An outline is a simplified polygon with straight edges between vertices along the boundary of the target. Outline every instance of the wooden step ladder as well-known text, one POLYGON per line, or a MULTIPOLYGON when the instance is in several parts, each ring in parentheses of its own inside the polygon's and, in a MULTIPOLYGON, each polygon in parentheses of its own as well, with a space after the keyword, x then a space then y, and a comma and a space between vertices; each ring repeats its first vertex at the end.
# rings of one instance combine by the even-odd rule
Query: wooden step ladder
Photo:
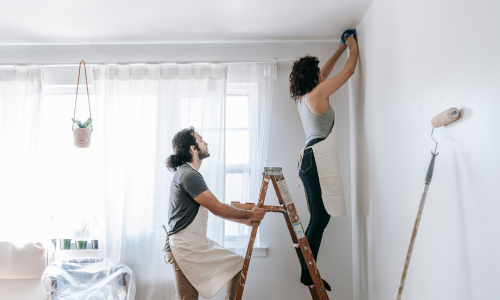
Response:
MULTIPOLYGON (((268 212, 276 212, 283 213, 296 253, 300 263, 303 257, 307 263, 308 269, 314 284, 308 287, 313 300, 329 300, 325 288, 305 234, 287 185, 281 167, 265 167, 263 173, 263 177, 259 197, 259 202, 265 200, 269 181, 272 182, 280 204, 279 206, 271 206, 263 205, 262 207, 268 212)), ((253 222, 253 226, 247 250, 235 300, 241 300, 242 298, 254 244, 260 222, 253 222)), ((254 207, 254 203, 241 204, 240 202, 232 202, 231 205, 237 208, 250 210, 254 207)))

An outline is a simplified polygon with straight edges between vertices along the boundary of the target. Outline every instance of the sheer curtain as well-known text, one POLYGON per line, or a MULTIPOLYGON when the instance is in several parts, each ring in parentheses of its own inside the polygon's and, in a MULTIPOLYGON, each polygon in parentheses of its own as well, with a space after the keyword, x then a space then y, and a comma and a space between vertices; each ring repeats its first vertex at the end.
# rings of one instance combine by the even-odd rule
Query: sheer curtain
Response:
MULTIPOLYGON (((229 188, 226 202, 239 201, 243 203, 250 202, 257 203, 262 179, 262 172, 266 162, 268 147, 268 136, 272 102, 273 84, 277 74, 276 64, 237 64, 228 66, 228 94, 247 96, 247 110, 240 109, 247 112, 247 116, 238 116, 239 129, 233 139, 228 133, 226 148, 227 157, 234 161, 241 163, 241 172, 238 177, 234 176, 229 188), (231 194, 235 194, 241 199, 232 199, 231 194), (240 191, 242 192, 231 193, 231 191, 240 191)), ((235 249, 237 253, 244 255, 248 244, 251 227, 226 221, 226 233, 231 229, 236 232, 236 241, 232 243, 231 248, 235 249)), ((230 125, 228 121, 228 129, 230 125)))
POLYGON ((17 66, 0 68, 0 229, 0 240, 7 240, 14 241, 20 238, 24 240, 40 240, 40 236, 44 236, 44 219, 40 213, 43 209, 43 202, 35 201, 37 194, 33 184, 40 179, 35 176, 34 167, 36 160, 39 125, 39 113, 41 104, 43 69, 36 67, 17 66))
MULTIPOLYGON (((171 266, 165 263, 161 249, 164 245, 165 233, 160 225, 167 223, 170 182, 173 175, 167 171, 164 161, 172 153, 171 140, 178 131, 192 125, 209 144, 211 156, 205 160, 200 170, 212 192, 223 202, 224 196, 224 120, 227 67, 218 66, 177 65, 169 66, 156 64, 143 66, 118 65, 100 66, 92 69, 97 102, 96 127, 102 126, 104 176, 102 189, 104 207, 101 255, 122 261, 135 271, 137 282, 136 299, 176 299, 171 266)), ((223 221, 211 215, 209 222, 209 238, 223 244, 223 221)))

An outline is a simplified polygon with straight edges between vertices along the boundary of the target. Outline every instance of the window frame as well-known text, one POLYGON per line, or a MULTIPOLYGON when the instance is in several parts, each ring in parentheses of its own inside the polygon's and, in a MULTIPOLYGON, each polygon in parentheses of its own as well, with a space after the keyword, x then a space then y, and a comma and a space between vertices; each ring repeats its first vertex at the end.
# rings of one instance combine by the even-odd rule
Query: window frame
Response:
MULTIPOLYGON (((224 125, 225 123, 225 134, 227 137, 227 103, 228 97, 237 97, 246 96, 248 100, 258 92, 258 88, 257 84, 253 83, 227 83, 226 92, 226 97, 225 110, 224 114, 225 118, 224 125)), ((244 173, 245 166, 249 169, 251 165, 251 161, 247 164, 234 164, 228 165, 226 162, 226 148, 227 138, 225 138, 225 144, 224 148, 225 154, 225 162, 224 185, 224 198, 226 199, 227 195, 226 184, 227 183, 226 174, 244 173)), ((266 247, 260 247, 260 233, 259 235, 260 228, 259 228, 254 246, 259 249, 260 256, 265 256, 266 247), (264 251, 264 254, 262 255, 261 251, 264 251)), ((223 225, 224 235, 224 245, 226 248, 226 237, 231 237, 230 235, 226 235, 226 222, 231 222, 225 220, 223 225)), ((250 124, 248 124, 248 127, 234 128, 228 130, 235 131, 240 131, 246 130, 250 133, 250 124)), ((248 110, 252 109, 249 102, 248 105, 248 110)), ((235 224, 235 226, 239 226, 239 224, 235 224)))

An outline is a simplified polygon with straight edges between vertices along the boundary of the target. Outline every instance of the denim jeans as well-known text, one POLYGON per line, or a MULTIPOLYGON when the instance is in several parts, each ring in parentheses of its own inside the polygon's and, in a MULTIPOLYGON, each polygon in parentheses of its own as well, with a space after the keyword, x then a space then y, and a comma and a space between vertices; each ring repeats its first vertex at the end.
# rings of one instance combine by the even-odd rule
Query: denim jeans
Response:
MULTIPOLYGON (((299 172, 299 176, 302 181, 305 190, 310 216, 309 224, 305 232, 309 245, 315 260, 317 263, 317 258, 324 231, 329 222, 330 217, 325 208, 322 197, 318 173, 313 151, 310 147, 304 151, 301 167, 299 172)), ((309 277, 309 273, 307 269, 307 265, 303 259, 301 263, 302 269, 301 280, 305 277, 309 277)), ((310 146, 325 139, 314 139, 307 144, 310 146)))

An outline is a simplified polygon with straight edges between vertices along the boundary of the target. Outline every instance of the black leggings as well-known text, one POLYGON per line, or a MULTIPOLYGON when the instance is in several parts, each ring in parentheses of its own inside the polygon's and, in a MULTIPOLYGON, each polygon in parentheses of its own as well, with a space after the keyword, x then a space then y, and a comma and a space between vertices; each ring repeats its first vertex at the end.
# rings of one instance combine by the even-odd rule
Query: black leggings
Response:
MULTIPOLYGON (((324 231, 330 220, 330 216, 326 210, 323 202, 317 168, 314 156, 313 150, 309 148, 305 150, 303 157, 302 164, 299 173, 300 178, 304 186, 310 215, 310 220, 307 228, 305 232, 309 245, 315 260, 317 263, 317 258, 324 231)), ((309 276, 307 265, 303 259, 301 263, 302 269, 301 279, 309 276)), ((308 147, 312 145, 324 139, 315 139, 308 143, 308 147)))

